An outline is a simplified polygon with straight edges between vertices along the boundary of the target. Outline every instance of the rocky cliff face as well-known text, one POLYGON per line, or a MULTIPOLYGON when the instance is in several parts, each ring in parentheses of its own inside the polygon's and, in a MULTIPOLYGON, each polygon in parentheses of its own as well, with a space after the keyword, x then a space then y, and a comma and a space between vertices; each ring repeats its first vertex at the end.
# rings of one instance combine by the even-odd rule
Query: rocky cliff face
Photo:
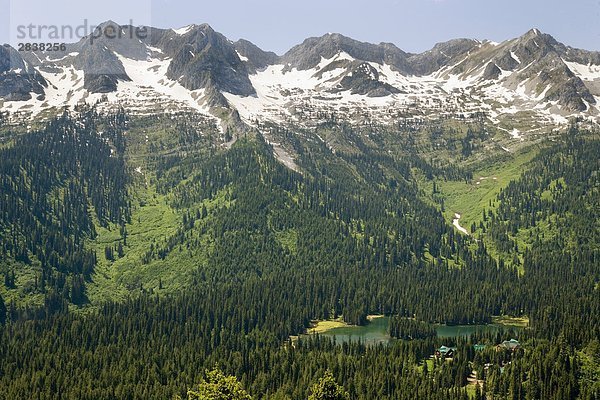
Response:
POLYGON ((453 65, 464 59, 472 51, 480 45, 479 41, 467 39, 456 39, 446 42, 437 44, 430 50, 420 54, 413 55, 408 58, 408 62, 413 72, 417 75, 429 75, 445 67, 453 65))
POLYGON ((6 101, 26 101, 32 99, 33 95, 42 99, 44 95, 44 89, 47 85, 47 83, 39 72, 34 68, 32 64, 22 58, 18 51, 8 45, 0 46, 0 98, 6 101))
POLYGON ((341 80, 340 84, 343 89, 349 91, 353 94, 365 95, 369 97, 383 97, 394 93, 398 93, 401 91, 389 84, 380 81, 380 74, 373 66, 368 63, 363 62, 361 63, 353 63, 357 66, 351 70, 351 73, 346 76, 341 80))
POLYGON ((274 65, 279 63, 280 57, 276 54, 272 52, 268 52, 264 51, 257 46, 247 40, 241 39, 234 44, 236 50, 246 64, 249 72, 253 73, 270 65, 274 65))
POLYGON ((213 86, 220 90, 243 96, 254 95, 255 91, 250 81, 248 69, 237 54, 235 46, 222 35, 215 32, 210 26, 204 25, 190 27, 188 31, 168 37, 171 44, 165 46, 166 53, 173 57, 167 73, 168 77, 179 82, 187 89, 194 90, 213 86))
POLYGON ((93 43, 87 42, 80 47, 79 55, 74 58, 73 65, 84 72, 84 87, 91 93, 107 93, 115 91, 117 88, 118 81, 129 81, 130 79, 125 70, 123 65, 114 52, 100 42, 93 43))

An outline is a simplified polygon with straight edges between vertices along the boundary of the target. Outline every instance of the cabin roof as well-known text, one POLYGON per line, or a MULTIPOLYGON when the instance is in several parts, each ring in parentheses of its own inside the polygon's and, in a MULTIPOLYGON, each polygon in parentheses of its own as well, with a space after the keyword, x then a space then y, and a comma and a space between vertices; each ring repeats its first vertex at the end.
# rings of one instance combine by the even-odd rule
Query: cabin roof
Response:
POLYGON ((450 350, 455 351, 457 350, 457 348, 444 346, 442 346, 437 350, 441 353, 446 353, 450 351, 450 350))
POLYGON ((500 346, 511 349, 513 349, 520 346, 520 342, 515 339, 510 339, 512 340, 505 341, 500 344, 500 346))

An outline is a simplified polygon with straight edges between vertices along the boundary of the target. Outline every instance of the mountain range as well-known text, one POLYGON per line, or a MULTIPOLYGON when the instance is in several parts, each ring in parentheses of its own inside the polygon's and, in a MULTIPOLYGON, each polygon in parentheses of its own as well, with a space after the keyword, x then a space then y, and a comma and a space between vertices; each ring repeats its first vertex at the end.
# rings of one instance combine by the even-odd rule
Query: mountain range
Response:
POLYGON ((117 39, 86 37, 58 52, 19 52, 7 45, 0 49, 0 104, 2 110, 33 116, 86 102, 97 103, 112 107, 118 104, 134 112, 149 113, 157 111, 190 109, 222 119, 223 114, 214 108, 226 109, 246 123, 254 121, 291 121, 308 126, 330 116, 361 123, 368 121, 390 123, 400 118, 426 118, 430 116, 484 114, 491 123, 502 126, 517 138, 523 134, 515 121, 535 121, 549 127, 566 123, 569 117, 578 116, 598 121, 600 101, 600 53, 571 48, 534 28, 520 37, 500 43, 467 39, 456 39, 434 45, 432 49, 419 54, 407 53, 391 43, 374 44, 361 42, 336 33, 307 39, 281 56, 261 49, 247 40, 232 42, 206 24, 189 26, 179 29, 146 28, 148 33, 143 39, 126 34, 135 28, 108 21, 101 25, 102 30, 108 27, 121 33, 117 39))

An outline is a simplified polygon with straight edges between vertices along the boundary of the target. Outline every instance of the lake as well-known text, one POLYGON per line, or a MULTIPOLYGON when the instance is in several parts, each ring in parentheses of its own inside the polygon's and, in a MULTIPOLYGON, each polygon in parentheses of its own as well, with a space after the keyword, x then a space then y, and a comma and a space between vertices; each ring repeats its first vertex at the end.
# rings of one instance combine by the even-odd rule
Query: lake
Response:
POLYGON ((483 333, 497 333, 501 329, 513 329, 517 330, 522 329, 522 327, 516 326, 508 326, 496 324, 490 324, 486 325, 464 325, 454 326, 440 325, 436 326, 437 336, 441 338, 467 337, 473 334, 478 332, 483 333))
MULTIPOLYGON (((374 318, 369 324, 362 326, 351 326, 335 328, 320 334, 331 338, 335 337, 337 343, 352 342, 356 342, 360 341, 368 345, 372 345, 380 343, 387 343, 393 340, 388 333, 389 317, 374 318)), ((517 326, 507 326, 495 324, 487 325, 465 325, 456 326, 436 325, 437 335, 440 338, 467 337, 472 334, 477 332, 496 333, 500 328, 508 329, 512 328, 517 329, 523 329, 517 326)))
POLYGON ((321 333, 322 336, 333 337, 335 336, 337 343, 352 342, 356 342, 360 341, 368 345, 374 345, 380 343, 387 343, 392 340, 387 331, 389 322, 389 317, 380 317, 372 320, 371 322, 364 326, 351 326, 334 328, 323 333, 321 333))

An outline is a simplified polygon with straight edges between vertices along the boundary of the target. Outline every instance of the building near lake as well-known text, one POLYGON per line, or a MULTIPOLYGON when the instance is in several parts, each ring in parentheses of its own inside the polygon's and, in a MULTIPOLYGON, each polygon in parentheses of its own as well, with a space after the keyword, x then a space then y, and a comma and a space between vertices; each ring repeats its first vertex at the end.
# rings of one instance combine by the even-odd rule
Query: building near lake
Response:
POLYGON ((440 348, 436 350, 435 355, 436 358, 452 358, 457 350, 457 348, 444 346, 441 346, 440 348))
POLYGON ((512 340, 502 342, 501 344, 497 345, 497 350, 505 350, 514 351, 520 348, 521 346, 519 342, 515 339, 510 339, 512 340))

